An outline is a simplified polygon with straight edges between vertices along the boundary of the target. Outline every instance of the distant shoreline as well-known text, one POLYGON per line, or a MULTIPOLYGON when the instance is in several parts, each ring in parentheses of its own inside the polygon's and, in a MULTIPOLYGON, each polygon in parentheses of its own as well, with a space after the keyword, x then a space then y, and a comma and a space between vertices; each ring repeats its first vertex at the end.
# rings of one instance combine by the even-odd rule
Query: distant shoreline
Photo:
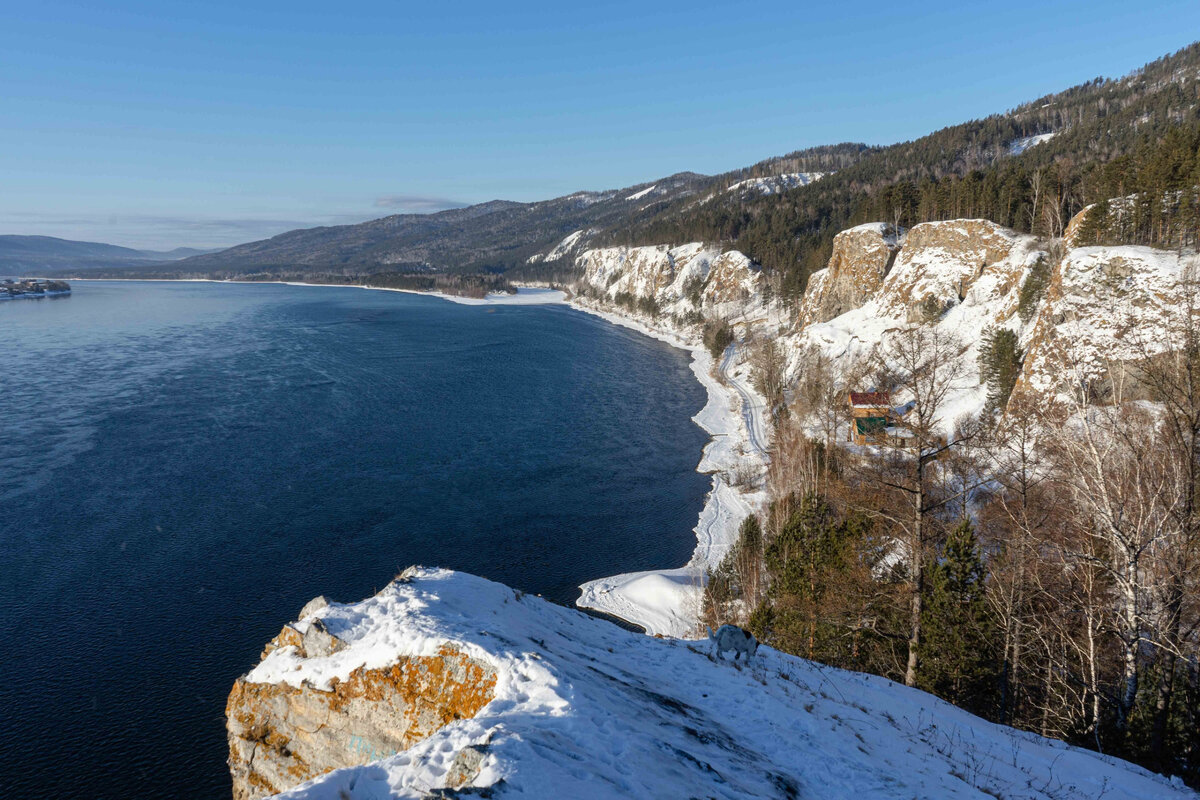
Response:
POLYGON ((517 286, 517 293, 513 295, 494 293, 481 298, 453 295, 443 292, 373 286, 361 284, 310 283, 301 281, 261 280, 248 281, 195 278, 69 278, 64 280, 87 282, 132 282, 209 283, 229 285, 278 285, 323 288, 340 288, 395 292, 435 297, 464 305, 543 305, 568 303, 568 295, 565 291, 543 287, 517 286), (523 299, 522 291, 526 292, 523 299), (537 293, 536 298, 531 295, 537 293))

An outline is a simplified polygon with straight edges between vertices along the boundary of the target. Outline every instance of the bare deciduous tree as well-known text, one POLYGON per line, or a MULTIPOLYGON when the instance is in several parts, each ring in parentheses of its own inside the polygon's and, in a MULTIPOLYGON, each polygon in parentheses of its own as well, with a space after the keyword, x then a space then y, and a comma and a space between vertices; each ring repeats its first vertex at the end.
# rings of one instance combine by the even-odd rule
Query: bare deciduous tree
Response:
POLYGON ((959 340, 934 326, 917 326, 895 333, 877 355, 880 373, 886 373, 906 400, 905 427, 911 442, 908 448, 883 448, 873 466, 877 471, 875 480, 897 494, 898 502, 890 507, 876 506, 868 511, 889 521, 901 535, 909 583, 909 603, 908 648, 905 678, 906 685, 916 686, 922 633, 922 615, 925 592, 926 566, 933 539, 933 521, 935 514, 947 504, 965 494, 963 487, 947 493, 944 486, 933 487, 934 478, 941 478, 938 460, 967 437, 944 435, 949 420, 944 419, 948 394, 966 373, 961 355, 965 349, 959 340))

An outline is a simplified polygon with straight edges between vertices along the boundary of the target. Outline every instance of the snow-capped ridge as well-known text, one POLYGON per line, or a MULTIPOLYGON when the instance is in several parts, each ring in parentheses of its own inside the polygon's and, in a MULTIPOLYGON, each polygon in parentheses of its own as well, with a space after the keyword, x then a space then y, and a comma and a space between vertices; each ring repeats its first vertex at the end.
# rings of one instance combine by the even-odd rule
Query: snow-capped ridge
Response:
MULTIPOLYGON (((356 604, 330 604, 308 619, 339 642, 334 654, 305 656, 294 643, 270 648, 259 668, 243 679, 227 710, 231 727, 250 737, 258 773, 295 781, 280 797, 311 800, 375 800, 466 793, 502 798, 773 797, 878 798, 1012 796, 1080 800, 1104 794, 1106 800, 1166 800, 1194 795, 1128 763, 984 721, 933 697, 881 678, 828 668, 763 647, 747 665, 711 657, 706 643, 656 640, 471 575, 414 567, 378 594, 356 604), (301 730, 289 718, 330 695, 319 682, 351 664, 380 664, 387 680, 360 694, 343 692, 322 723, 301 730), (352 718, 366 724, 394 713, 399 696, 411 709, 455 707, 460 713, 430 719, 430 729, 412 743, 382 725, 366 730, 345 723, 352 718), (269 769, 307 735, 325 736, 331 747, 316 751, 334 763, 306 761, 291 775, 269 769), (458 696, 487 697, 483 704, 458 706, 458 696)), ((238 800, 256 800, 274 789, 251 781, 234 784, 238 800)))
POLYGON ((825 172, 796 172, 742 180, 730 185, 725 191, 729 193, 757 194, 768 195, 778 194, 791 189, 810 184, 830 174, 825 172))

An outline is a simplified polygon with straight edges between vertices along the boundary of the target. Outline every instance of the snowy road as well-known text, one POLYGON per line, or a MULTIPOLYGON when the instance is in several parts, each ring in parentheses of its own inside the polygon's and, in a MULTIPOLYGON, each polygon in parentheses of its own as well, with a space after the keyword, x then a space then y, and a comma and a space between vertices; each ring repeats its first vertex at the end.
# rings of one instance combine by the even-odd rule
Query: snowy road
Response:
POLYGON ((722 378, 737 391, 741 398, 741 415, 747 431, 750 444, 758 454, 765 456, 767 452, 767 429, 764 418, 765 412, 764 404, 759 400, 756 393, 751 391, 745 384, 728 369, 736 353, 736 344, 730 344, 725 351, 719 369, 722 378))

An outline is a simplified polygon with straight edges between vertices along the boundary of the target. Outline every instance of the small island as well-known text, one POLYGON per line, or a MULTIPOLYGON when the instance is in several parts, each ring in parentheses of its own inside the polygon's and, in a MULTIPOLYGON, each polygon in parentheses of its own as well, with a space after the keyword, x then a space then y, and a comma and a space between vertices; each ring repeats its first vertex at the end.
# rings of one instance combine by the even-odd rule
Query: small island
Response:
POLYGON ((24 298, 38 298, 68 294, 72 291, 68 282, 55 280, 23 279, 16 280, 5 279, 0 281, 0 301, 24 298))

